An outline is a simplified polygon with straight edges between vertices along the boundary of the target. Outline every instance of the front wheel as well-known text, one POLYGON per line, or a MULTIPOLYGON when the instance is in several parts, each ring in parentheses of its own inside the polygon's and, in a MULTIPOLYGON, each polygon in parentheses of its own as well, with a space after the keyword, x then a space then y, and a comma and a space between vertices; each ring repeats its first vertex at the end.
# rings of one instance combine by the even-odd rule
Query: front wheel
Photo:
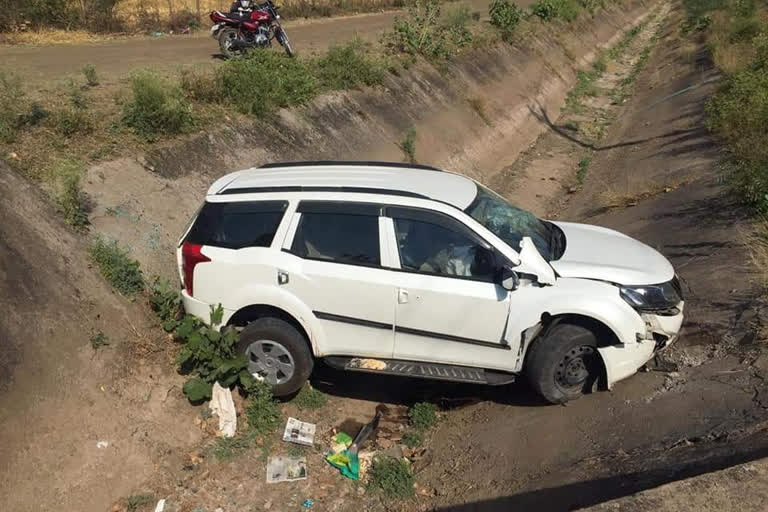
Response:
POLYGON ((238 346, 239 352, 245 355, 248 361, 247 369, 253 376, 264 380, 272 386, 273 394, 278 397, 289 395, 301 389, 311 374, 314 362, 306 338, 292 325, 280 318, 262 318, 250 323, 241 331, 238 346))
POLYGON ((221 53, 224 57, 229 58, 234 57, 240 53, 239 50, 234 49, 234 44, 239 36, 238 31, 233 28, 228 27, 222 29, 219 31, 218 40, 221 53))
POLYGON ((288 37, 284 29, 281 26, 276 36, 280 44, 284 47, 285 51, 289 58, 291 58, 295 55, 288 37))
POLYGON ((525 372, 532 387, 550 403, 557 404, 573 400, 590 391, 600 377, 602 370, 601 359, 597 351, 597 340, 593 332, 586 328, 575 324, 559 323, 547 330, 541 339, 536 340, 526 357, 525 372))

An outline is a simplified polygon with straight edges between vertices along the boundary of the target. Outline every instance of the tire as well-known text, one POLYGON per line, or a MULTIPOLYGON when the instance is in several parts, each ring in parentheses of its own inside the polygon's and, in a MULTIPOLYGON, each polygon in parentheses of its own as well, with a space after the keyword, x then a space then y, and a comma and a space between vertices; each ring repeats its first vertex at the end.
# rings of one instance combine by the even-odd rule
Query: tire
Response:
POLYGON ((277 38, 280 43, 283 47, 286 53, 289 58, 293 58, 295 55, 290 42, 286 33, 284 29, 280 28, 280 33, 277 38))
POLYGON ((221 29, 219 33, 218 39, 220 51, 223 56, 228 59, 239 55, 239 52, 232 50, 230 46, 233 39, 237 39, 239 33, 234 28, 226 27, 221 29))
POLYGON ((308 379, 313 369, 314 362, 307 339, 291 324, 278 318, 268 317, 251 322, 241 331, 237 350, 249 359, 248 369, 252 374, 261 376, 272 386, 273 394, 277 397, 289 395, 299 390, 308 379))
POLYGON ((544 335, 533 344, 526 358, 525 372, 532 388, 550 403, 559 404, 576 399, 590 391, 602 373, 602 362, 597 349, 597 340, 595 334, 587 328, 575 324, 559 323, 550 327, 544 335))

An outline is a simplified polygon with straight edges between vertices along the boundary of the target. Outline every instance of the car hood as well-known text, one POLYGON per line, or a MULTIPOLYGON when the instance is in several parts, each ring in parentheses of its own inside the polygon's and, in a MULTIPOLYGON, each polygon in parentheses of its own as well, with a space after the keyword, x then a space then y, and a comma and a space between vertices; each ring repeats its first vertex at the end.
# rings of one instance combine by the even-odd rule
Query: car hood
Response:
POLYGON ((561 258, 550 263, 561 277, 584 278, 602 280, 625 285, 644 285, 661 283, 671 280, 674 276, 674 270, 670 262, 656 250, 641 242, 616 231, 596 226, 563 222, 554 223, 563 230, 566 240, 565 251, 561 258))

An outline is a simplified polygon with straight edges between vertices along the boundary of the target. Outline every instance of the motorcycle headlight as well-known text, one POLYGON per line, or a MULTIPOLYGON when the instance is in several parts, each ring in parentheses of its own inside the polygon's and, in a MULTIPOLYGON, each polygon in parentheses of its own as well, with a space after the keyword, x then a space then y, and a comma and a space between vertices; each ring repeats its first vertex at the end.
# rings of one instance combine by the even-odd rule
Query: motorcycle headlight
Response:
POLYGON ((677 278, 664 284, 641 286, 624 286, 620 287, 620 296, 629 304, 634 308, 640 310, 659 310, 671 308, 677 305, 683 299, 682 294, 677 278))

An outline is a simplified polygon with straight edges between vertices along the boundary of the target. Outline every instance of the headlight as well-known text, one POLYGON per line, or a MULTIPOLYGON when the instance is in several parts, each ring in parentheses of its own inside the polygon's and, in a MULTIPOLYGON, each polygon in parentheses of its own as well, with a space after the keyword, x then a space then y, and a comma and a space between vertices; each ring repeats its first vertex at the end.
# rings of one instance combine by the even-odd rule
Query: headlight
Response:
POLYGON ((682 299, 682 294, 676 278, 671 281, 663 284, 642 286, 632 286, 620 287, 620 294, 622 298, 634 308, 641 310, 654 310, 667 309, 676 306, 682 299))

